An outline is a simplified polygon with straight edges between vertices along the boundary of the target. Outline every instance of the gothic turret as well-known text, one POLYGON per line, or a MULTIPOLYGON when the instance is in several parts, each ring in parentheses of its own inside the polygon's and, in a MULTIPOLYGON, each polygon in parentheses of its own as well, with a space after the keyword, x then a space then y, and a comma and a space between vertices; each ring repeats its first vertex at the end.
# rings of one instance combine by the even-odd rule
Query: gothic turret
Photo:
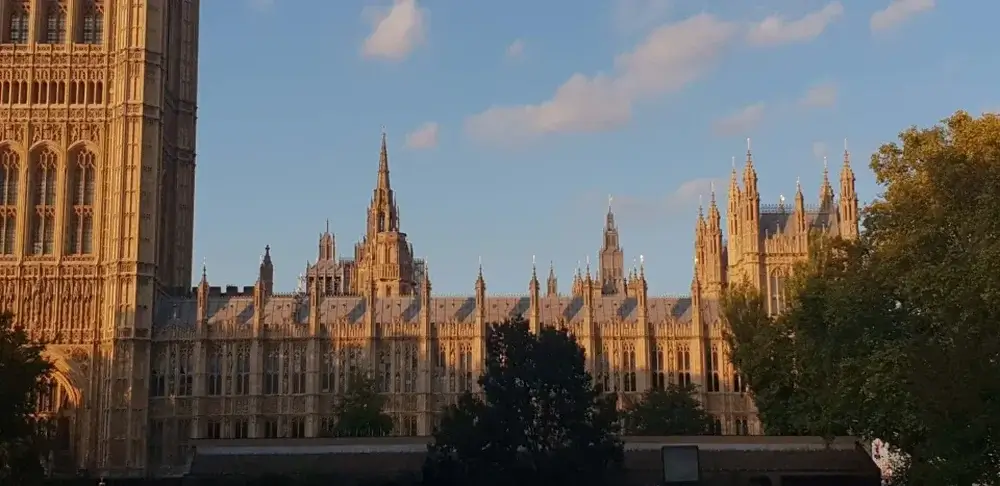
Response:
POLYGON ((261 292, 266 296, 273 294, 273 287, 274 269, 270 253, 270 247, 268 244, 265 248, 265 252, 261 258, 261 262, 259 267, 258 284, 261 288, 261 292))
POLYGON ((603 241, 599 257, 599 263, 600 267, 598 276, 601 293, 605 295, 625 294, 625 280, 623 260, 623 251, 620 245, 619 234, 612 207, 612 199, 609 195, 608 208, 603 235, 603 241))
POLYGON ((828 214, 832 209, 834 201, 834 192, 830 183, 828 165, 826 156, 823 159, 823 166, 822 181, 820 189, 820 211, 825 214, 828 214))
POLYGON ((547 281, 547 288, 546 297, 553 297, 558 296, 558 281, 554 269, 554 263, 550 261, 550 266, 549 273, 547 281))
POLYGON ((360 281, 373 283, 376 296, 396 296, 413 295, 416 287, 415 276, 415 264, 411 247, 407 241, 406 234, 400 231, 399 214, 390 180, 386 136, 384 130, 382 134, 377 181, 368 211, 368 222, 366 236, 363 242, 356 247, 356 260, 359 264, 360 281))
POLYGON ((839 219, 841 236, 846 239, 850 239, 857 238, 859 221, 858 214, 858 200, 855 188, 855 176, 851 167, 850 156, 845 140, 845 147, 843 161, 843 165, 840 176, 840 197, 838 207, 839 219))

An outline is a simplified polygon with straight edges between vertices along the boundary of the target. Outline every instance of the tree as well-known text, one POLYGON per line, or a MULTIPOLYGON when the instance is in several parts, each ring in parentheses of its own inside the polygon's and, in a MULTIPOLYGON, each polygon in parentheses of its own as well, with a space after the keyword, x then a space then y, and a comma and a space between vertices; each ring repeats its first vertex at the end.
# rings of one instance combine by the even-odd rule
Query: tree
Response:
POLYGON ((334 424, 329 434, 336 437, 374 437, 387 436, 392 432, 393 426, 392 418, 383 412, 386 399, 378 391, 376 382, 361 372, 350 375, 346 392, 337 399, 334 411, 334 424))
POLYGON ((616 434, 617 413, 613 396, 607 396, 594 387, 591 377, 585 368, 584 351, 566 331, 546 327, 537 335, 531 333, 524 318, 518 317, 490 327, 486 342, 486 370, 478 382, 482 389, 482 396, 465 393, 457 404, 446 409, 429 450, 424 480, 432 484, 474 485, 545 484, 602 484, 610 470, 622 457, 622 445, 616 434))
POLYGON ((15 325, 11 313, 0 313, 0 400, 0 484, 33 484, 39 482, 44 473, 41 460, 44 454, 43 435, 47 424, 35 416, 35 408, 39 395, 48 385, 51 364, 42 357, 43 346, 32 344, 23 328, 15 325))
POLYGON ((733 361, 751 385, 764 426, 780 432, 834 433, 849 432, 867 438, 882 438, 909 458, 902 480, 915 485, 954 485, 993 484, 1000 472, 1000 337, 996 327, 1000 313, 1000 117, 988 114, 976 119, 961 111, 929 129, 909 128, 900 134, 900 144, 886 143, 872 157, 871 167, 884 194, 865 208, 863 230, 857 242, 831 242, 815 252, 799 271, 790 296, 791 308, 784 316, 767 318, 758 295, 743 288, 727 296, 724 313, 729 323, 733 361))
POLYGON ((640 401, 629 406, 625 411, 626 433, 630 435, 660 436, 673 435, 706 435, 712 433, 713 421, 711 417, 702 407, 695 395, 696 388, 693 384, 681 385, 670 383, 665 390, 651 388, 644 393, 640 401))

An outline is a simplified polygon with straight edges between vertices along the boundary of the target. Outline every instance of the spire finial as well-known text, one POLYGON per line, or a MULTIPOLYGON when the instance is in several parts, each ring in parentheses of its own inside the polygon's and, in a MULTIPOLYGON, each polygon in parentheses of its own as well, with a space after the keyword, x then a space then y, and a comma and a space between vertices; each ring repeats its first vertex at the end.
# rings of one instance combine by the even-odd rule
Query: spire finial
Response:
POLYGON ((828 170, 828 161, 826 156, 824 156, 823 159, 823 163, 824 171, 828 170))
POLYGON ((747 146, 747 152, 750 153, 751 151, 751 138, 748 137, 746 140, 747 146))
POLYGON ((849 151, 848 146, 848 139, 846 138, 844 138, 844 149, 845 153, 849 151))
POLYGON ((735 156, 732 156, 731 165, 732 163, 732 170, 735 171, 736 169, 736 165, 735 156))
POLYGON ((613 199, 613 195, 609 193, 608 198, 608 211, 611 212, 612 208, 613 199))
POLYGON ((536 255, 532 255, 532 265, 535 266, 536 266, 536 255))
POLYGON ((798 176, 797 175, 796 182, 796 186, 798 191, 801 191, 801 178, 798 176))
POLYGON ((202 268, 202 275, 203 279, 207 278, 207 257, 203 257, 202 268))
POLYGON ((326 220, 326 233, 329 234, 330 228, 330 221, 328 217, 326 220))
POLYGON ((386 125, 382 124, 381 127, 381 134, 383 138, 383 140, 386 136, 387 131, 386 129, 386 125))

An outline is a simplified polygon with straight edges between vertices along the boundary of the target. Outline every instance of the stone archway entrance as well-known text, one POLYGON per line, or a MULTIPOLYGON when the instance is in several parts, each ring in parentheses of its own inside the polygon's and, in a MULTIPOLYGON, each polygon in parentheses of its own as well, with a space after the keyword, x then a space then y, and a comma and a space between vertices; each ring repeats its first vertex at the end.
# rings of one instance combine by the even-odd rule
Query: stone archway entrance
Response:
POLYGON ((75 432, 78 395, 65 378, 59 371, 53 371, 53 375, 38 396, 37 411, 40 417, 47 421, 48 466, 50 473, 73 473, 76 469, 75 458, 75 432))

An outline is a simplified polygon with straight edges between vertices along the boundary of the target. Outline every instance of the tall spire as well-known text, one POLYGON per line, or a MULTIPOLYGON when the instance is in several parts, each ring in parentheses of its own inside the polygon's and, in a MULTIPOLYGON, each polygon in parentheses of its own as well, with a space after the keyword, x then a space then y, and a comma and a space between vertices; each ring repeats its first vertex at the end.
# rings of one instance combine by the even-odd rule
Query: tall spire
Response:
POLYGON ((385 127, 383 125, 381 135, 381 142, 377 188, 388 190, 391 188, 389 177, 389 170, 387 148, 387 136, 385 127))

